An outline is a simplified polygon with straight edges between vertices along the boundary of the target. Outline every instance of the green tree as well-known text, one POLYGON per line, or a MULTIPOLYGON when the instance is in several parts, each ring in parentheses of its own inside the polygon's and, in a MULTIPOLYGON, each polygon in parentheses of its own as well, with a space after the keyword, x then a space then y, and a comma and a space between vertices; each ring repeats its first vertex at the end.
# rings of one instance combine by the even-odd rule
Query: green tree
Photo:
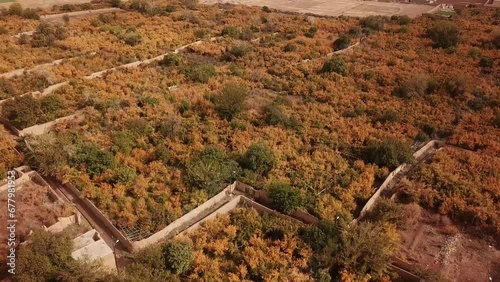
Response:
POLYGON ((37 230, 29 237, 29 241, 19 249, 19 256, 17 261, 16 274, 12 277, 13 281, 88 281, 103 281, 107 274, 101 271, 96 263, 91 263, 76 261, 71 258, 71 253, 73 249, 73 240, 65 233, 54 235, 44 231, 37 230))
POLYGON ((484 56, 480 59, 479 64, 479 66, 485 68, 492 68, 494 65, 494 60, 492 58, 485 56, 484 56))
POLYGON ((23 129, 30 126, 36 125, 42 116, 43 118, 43 112, 41 108, 40 101, 36 99, 31 95, 23 95, 7 101, 2 105, 1 112, 1 116, 6 119, 10 121, 12 125, 19 129, 23 129))
POLYGON ((276 159, 274 153, 271 148, 269 148, 266 144, 262 143, 257 143, 251 145, 248 149, 243 159, 243 167, 252 170, 261 174, 266 175, 272 170, 276 163, 276 159))
POLYGON ((135 46, 141 43, 142 41, 142 36, 136 32, 130 31, 131 32, 127 32, 120 37, 126 45, 135 46))
POLYGON ((360 19, 360 23, 362 27, 377 31, 380 31, 384 29, 385 25, 388 21, 389 20, 385 17, 381 16, 370 16, 360 19))
POLYGON ((449 95, 454 98, 458 96, 463 95, 467 90, 469 86, 469 80, 462 74, 454 74, 456 75, 451 75, 447 77, 444 83, 444 88, 449 95))
POLYGON ((15 96, 18 92, 15 87, 13 87, 12 83, 7 80, 3 78, 0 78, 0 99, 4 99, 15 96))
POLYGON ((233 81, 226 84, 220 94, 214 98, 215 107, 220 116, 228 120, 232 119, 244 109, 245 105, 245 101, 247 98, 249 93, 248 89, 244 84, 240 84, 233 81))
POLYGON ((500 128, 500 112, 499 112, 497 113, 496 113, 492 121, 492 125, 497 128, 500 128))
POLYGON ((76 153, 71 159, 72 165, 85 165, 87 172, 91 177, 101 175, 105 170, 115 167, 115 159, 112 153, 108 151, 102 150, 94 144, 86 144, 76 152, 76 153))
POLYGON ((40 17, 37 10, 35 9, 28 8, 24 10, 22 14, 23 18, 37 20, 39 20, 40 17))
POLYGON ((41 109, 45 116, 46 120, 52 120, 57 117, 59 111, 64 108, 64 103, 60 96, 56 95, 47 95, 40 99, 40 105, 41 109))
POLYGON ((292 187, 288 183, 284 182, 274 182, 269 185, 269 196, 273 202, 273 206, 278 210, 287 214, 292 213, 302 206, 303 202, 303 198, 299 190, 292 187))
POLYGON ((199 153, 186 167, 186 173, 187 181, 196 188, 208 190, 209 194, 216 194, 220 189, 222 184, 235 176, 234 174, 239 172, 239 168, 236 162, 228 158, 223 150, 213 146, 209 146, 199 153))
POLYGON ((113 144, 112 151, 116 153, 116 152, 120 152, 125 154, 127 155, 131 153, 132 149, 136 146, 136 142, 137 136, 128 130, 122 130, 124 131, 119 131, 115 132, 112 134, 113 144))
POLYGON ((137 173, 135 169, 124 165, 117 167, 117 169, 113 172, 115 173, 114 177, 114 181, 118 183, 121 183, 127 185, 134 183, 137 177, 137 173))
POLYGON ((19 3, 14 3, 10 5, 9 8, 8 12, 10 16, 11 15, 22 16, 23 14, 23 8, 21 4, 19 3))
POLYGON ((325 62, 322 68, 321 72, 324 73, 330 73, 334 72, 343 75, 347 74, 346 73, 346 63, 343 58, 342 58, 338 56, 333 56, 332 58, 325 62))
POLYGON ((58 135, 51 133, 35 136, 29 136, 24 139, 26 147, 25 153, 27 160, 32 168, 36 168, 41 174, 53 176, 60 172, 65 165, 67 165, 70 155, 76 151, 76 148, 68 136, 58 135))
POLYGON ((236 57, 239 58, 243 57, 251 51, 251 45, 248 44, 244 42, 240 42, 236 44, 231 48, 230 53, 236 57))
POLYGON ((63 20, 66 25, 68 25, 70 21, 70 18, 68 14, 64 14, 62 17, 63 20))
POLYGON ((305 36, 309 38, 314 38, 315 34, 317 33, 318 29, 318 28, 314 26, 310 28, 304 33, 304 37, 305 36))
POLYGON ((187 8, 191 10, 196 10, 199 3, 199 0, 181 0, 181 4, 187 8))
POLYGON ((397 248, 397 239, 387 233, 381 225, 368 222, 361 222, 354 225, 348 230, 342 234, 341 238, 339 251, 335 253, 330 252, 336 261, 334 264, 336 269, 345 269, 351 273, 355 273, 363 276, 367 274, 376 279, 382 278, 387 271, 392 261, 392 257, 397 248))
POLYGON ((162 66, 168 67, 175 66, 180 66, 182 63, 182 58, 180 55, 172 53, 168 53, 170 54, 165 55, 161 61, 158 63, 162 66))
POLYGON ((165 260, 164 250, 159 246, 155 245, 153 245, 141 250, 137 253, 136 260, 136 262, 150 268, 161 269, 165 268, 166 265, 165 260))
POLYGON ((350 38, 348 35, 344 34, 337 39, 333 42, 334 51, 336 51, 344 49, 350 46, 350 38))
POLYGON ((146 0, 132 0, 129 7, 131 8, 129 9, 135 10, 141 13, 146 14, 151 13, 152 11, 152 6, 150 2, 146 0))
POLYGON ((56 26, 55 29, 54 33, 54 37, 58 40, 63 40, 67 38, 68 34, 67 35, 67 30, 62 26, 56 26))
POLYGON ((137 136, 148 136, 153 130, 153 129, 149 122, 143 118, 139 117, 135 118, 131 118, 125 121, 124 126, 127 129, 134 135, 137 136))
POLYGON ((285 45, 284 50, 283 48, 284 52, 292 52, 297 50, 297 45, 296 45, 292 43, 287 43, 289 44, 285 45))
POLYGON ((41 22, 37 27, 32 36, 31 45, 33 47, 47 47, 53 45, 57 39, 61 40, 66 37, 66 30, 62 27, 57 27, 47 22, 41 22))
POLYGON ((164 247, 164 256, 165 264, 166 268, 172 270, 175 274, 180 274, 187 271, 191 266, 194 257, 193 252, 193 246, 191 242, 172 241, 167 243, 164 247))
POLYGON ((391 16, 391 21, 397 22, 400 25, 407 25, 411 23, 411 19, 407 16, 406 15, 402 16, 398 16, 395 15, 391 16))
POLYGON ((378 222, 378 224, 382 224, 388 222, 394 224, 399 227, 403 227, 405 223, 408 216, 404 211, 404 207, 402 205, 395 202, 389 199, 383 198, 385 197, 380 197, 376 202, 376 203, 372 210, 367 214, 366 219, 367 219, 373 222, 378 222))
POLYGON ((500 49, 500 32, 498 31, 497 31, 493 33, 493 37, 492 40, 491 40, 496 49, 500 49))
POLYGON ((274 102, 269 104, 264 107, 265 120, 266 124, 271 125, 277 125, 281 124, 286 126, 289 122, 289 120, 287 116, 280 107, 277 103, 274 102))
POLYGON ((222 36, 227 35, 233 38, 239 38, 240 34, 240 30, 238 27, 234 26, 224 26, 221 33, 222 36))
POLYGON ((329 220, 321 220, 317 225, 304 227, 298 232, 300 236, 304 242, 310 245, 313 251, 318 253, 327 248, 331 251, 338 245, 340 239, 341 233, 341 227, 336 222, 329 220))
POLYGON ((430 27, 426 31, 426 36, 432 40, 434 48, 447 48, 456 46, 460 41, 460 32, 456 24, 446 21, 441 21, 436 23, 430 27))
POLYGON ((436 82, 429 76, 425 74, 419 74, 417 73, 406 79, 401 83, 400 87, 396 88, 394 92, 395 95, 402 98, 409 98, 415 96, 433 93, 436 90, 437 86, 436 82))
POLYGON ((385 166, 392 170, 394 169, 403 163, 407 163, 412 162, 414 158, 413 158, 411 146, 407 143, 394 139, 387 139, 380 142, 372 142, 367 148, 365 153, 367 161, 376 164, 380 166, 385 166))
POLYGON ((196 64, 189 67, 184 70, 184 73, 187 78, 194 82, 205 83, 207 83, 210 79, 216 75, 216 71, 214 66, 209 64, 199 63, 201 64, 196 64))
POLYGON ((112 7, 120 7, 122 3, 121 4, 121 0, 111 0, 111 2, 110 2, 112 7))

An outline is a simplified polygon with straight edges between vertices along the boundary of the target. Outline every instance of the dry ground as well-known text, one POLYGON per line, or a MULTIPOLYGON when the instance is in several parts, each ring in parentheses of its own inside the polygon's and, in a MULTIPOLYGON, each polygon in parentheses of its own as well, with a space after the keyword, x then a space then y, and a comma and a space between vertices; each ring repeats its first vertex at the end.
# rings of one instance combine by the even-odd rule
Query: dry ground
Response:
POLYGON ((485 241, 460 232, 458 230, 447 217, 431 213, 422 209, 415 205, 411 206, 406 206, 413 211, 406 228, 400 231, 402 243, 402 248, 399 257, 411 264, 427 268, 435 269, 443 274, 449 281, 460 282, 493 281, 500 281, 500 251, 495 247, 494 243, 485 241))
POLYGON ((332 1, 324 0, 201 0, 201 2, 209 4, 220 3, 226 3, 241 4, 253 6, 266 6, 285 11, 304 13, 309 13, 328 16, 338 16, 342 15, 347 16, 362 17, 372 15, 381 15, 385 16, 400 15, 406 15, 413 18, 418 16, 432 9, 434 6, 424 5, 419 5, 399 3, 392 3, 369 1, 347 0, 336 0, 332 1))
MULTIPOLYGON (((31 182, 28 184, 23 185, 21 190, 17 191, 15 201, 16 231, 17 239, 24 241, 31 230, 42 228, 42 225, 49 226, 56 223, 58 217, 71 215, 71 208, 61 203, 53 202, 48 193, 48 188, 31 182)), ((7 228, 8 213, 2 211, 0 214, 0 238, 7 238, 9 230, 7 228)), ((0 194, 0 203, 3 209, 7 210, 7 190, 0 194)), ((7 251, 7 243, 0 245, 0 254, 3 259, 7 251)))

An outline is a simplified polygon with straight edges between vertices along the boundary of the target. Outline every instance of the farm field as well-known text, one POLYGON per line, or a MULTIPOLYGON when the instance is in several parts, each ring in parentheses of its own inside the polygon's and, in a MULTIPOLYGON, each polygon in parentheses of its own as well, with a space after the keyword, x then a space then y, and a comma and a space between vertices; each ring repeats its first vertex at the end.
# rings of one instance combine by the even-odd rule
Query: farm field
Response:
MULTIPOLYGON (((56 78, 52 83, 70 79, 69 84, 40 100, 23 98, 22 106, 40 103, 40 114, 19 118, 20 105, 5 107, 2 114, 20 129, 80 111, 84 121, 63 123, 47 138, 35 136, 31 142, 58 140, 53 148, 72 146, 76 151, 60 151, 60 163, 38 162, 37 166, 45 172, 72 182, 119 226, 132 228, 138 224, 145 230, 156 231, 215 194, 228 177, 227 171, 234 170, 237 177, 260 189, 273 179, 288 179, 293 186, 322 191, 333 181, 338 187, 315 201, 342 201, 342 212, 351 214, 370 197, 376 179, 384 176, 393 165, 375 165, 362 155, 354 162, 344 156, 355 154, 369 141, 395 138, 409 142, 414 139, 449 131, 455 117, 443 88, 426 100, 418 96, 407 99, 391 95, 396 87, 391 81, 407 76, 417 68, 426 71, 429 59, 441 64, 468 50, 465 41, 455 53, 440 57, 414 36, 421 32, 420 25, 432 24, 433 18, 422 18, 407 26, 394 20, 386 23, 385 29, 393 31, 373 34, 349 55, 335 57, 345 66, 335 74, 322 71, 333 40, 351 29, 353 43, 361 36, 354 33, 360 23, 351 17, 341 21, 319 19, 304 26, 304 16, 262 12, 262 8, 225 7, 211 6, 201 10, 178 10, 154 20, 175 25, 153 26, 151 17, 133 12, 102 16, 71 22, 67 29, 75 31, 75 36, 63 39, 55 49, 77 49, 86 53, 97 50, 99 54, 67 61, 45 70, 45 85, 49 85, 47 73, 56 78), (167 56, 161 61, 125 70, 118 70, 92 80, 82 79, 90 72, 119 65, 103 59, 106 45, 115 58, 129 53, 134 60, 149 58, 199 38, 203 42, 167 56), (273 167, 264 172, 246 166, 243 159, 250 145, 263 142, 273 153, 273 167), (143 24, 132 33, 144 39, 133 46, 113 37, 107 30, 122 29, 138 22, 143 24), (199 175, 209 154, 215 154, 224 173, 213 180, 199 175), (226 109, 220 97, 232 92, 243 94, 240 109, 226 109), (230 17, 216 19, 220 9, 231 9, 230 17), (168 211, 163 217, 153 216, 163 208, 168 211), (319 175, 320 170, 332 170, 331 176, 319 175), (219 21, 225 23, 214 30, 208 29, 219 21), (246 28, 243 22, 254 22, 254 29, 246 28), (99 159, 100 165, 91 164, 89 157, 99 159), (376 62, 368 54, 380 54, 376 62), (314 138, 315 147, 311 147, 309 138, 314 138), (317 114, 303 116, 304 111, 317 114), (220 36, 212 42, 209 38, 213 36, 220 36), (432 120, 440 120, 440 124, 432 124, 432 120)), ((478 74, 478 81, 484 84, 482 100, 496 101, 487 85, 496 74, 480 74, 481 68, 469 67, 471 74, 478 74)), ((495 130, 477 137, 474 145, 494 153, 498 149, 492 142, 495 130)), ((464 135, 458 133, 465 124, 460 122, 449 139, 458 143, 464 135)), ((23 77, 5 80, 6 85, 27 85, 23 77)), ((463 122, 474 122, 475 111, 465 110, 463 122)), ((493 110, 486 106, 482 114, 492 116, 493 110)), ((313 203, 307 208, 323 214, 313 203)), ((484 123, 477 128, 492 128, 490 124, 484 123)), ((454 74, 439 73, 443 79, 454 74)), ((467 40, 486 36, 479 33, 467 40)), ((373 23, 360 21, 366 28, 373 23)), ((36 48, 26 46, 25 53, 36 48)), ((466 98, 473 102, 480 98, 466 98)))
MULTIPOLYGON (((479 256, 475 249, 483 250, 487 241, 492 251, 477 263, 486 270, 479 275, 493 275, 496 265, 496 237, 500 231, 498 214, 500 135, 499 58, 500 30, 492 24, 500 20, 497 10, 466 8, 446 19, 437 15, 418 16, 404 11, 412 5, 371 2, 343 2, 342 18, 318 17, 263 8, 265 2, 244 2, 255 6, 221 4, 209 5, 190 2, 136 1, 119 4, 124 11, 46 23, 32 18, 31 10, 16 14, 5 10, 0 18, 0 74, 23 68, 22 75, 0 78, 0 119, 11 132, 0 129, 0 169, 23 163, 61 183, 69 182, 120 230, 132 230, 152 235, 207 201, 235 180, 269 193, 269 206, 287 215, 299 211, 318 217, 320 224, 306 227, 268 218, 245 208, 217 219, 166 249, 158 246, 134 258, 128 275, 151 276, 158 270, 165 280, 219 281, 226 272, 235 281, 275 281, 293 276, 292 281, 313 281, 321 277, 346 281, 397 280, 391 268, 393 255, 425 268, 438 254, 453 230, 469 264, 479 256), (417 165, 411 176, 399 183, 407 203, 418 206, 421 216, 413 219, 419 228, 403 230, 387 206, 402 204, 389 200, 376 204, 383 212, 358 221, 352 221, 392 171, 404 163, 414 163, 413 152, 432 138, 446 144, 433 158, 417 165), (32 134, 12 136, 17 131, 73 115, 79 116, 54 124, 49 131, 32 129, 32 134), (174 265, 163 260, 169 248, 186 255, 184 266, 174 265), (428 253, 416 258, 414 251, 425 249, 421 244, 429 244, 428 253), (211 274, 207 270, 212 263, 219 269, 211 274), (439 222, 429 220, 438 212, 439 222), (58 64, 37 66, 62 59, 58 64), (16 37, 19 32, 35 32, 16 37), (61 87, 47 93, 55 84, 61 87), (437 227, 442 220, 450 224, 437 227), (414 239, 423 231, 421 241, 414 239)), ((293 12, 341 13, 318 2, 292 2, 293 12)), ((472 273, 459 273, 459 261, 447 267, 436 267, 438 277, 471 277, 472 273)), ((286 2, 275 2, 268 7, 279 9, 286 2)))

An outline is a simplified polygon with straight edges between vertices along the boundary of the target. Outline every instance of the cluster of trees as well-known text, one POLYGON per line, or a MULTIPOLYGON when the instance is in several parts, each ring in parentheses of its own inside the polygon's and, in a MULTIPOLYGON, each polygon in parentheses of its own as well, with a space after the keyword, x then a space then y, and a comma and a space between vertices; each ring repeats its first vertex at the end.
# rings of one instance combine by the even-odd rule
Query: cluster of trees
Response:
POLYGON ((60 116, 64 107, 63 100, 58 95, 52 94, 39 99, 29 95, 20 96, 7 101, 2 105, 1 112, 1 116, 11 122, 16 128, 21 129, 52 120, 60 116))
POLYGON ((20 256, 21 268, 24 274, 14 279, 37 281, 46 281, 50 279, 71 279, 69 281, 137 281, 148 279, 153 281, 214 280, 259 280, 263 281, 289 279, 296 281, 368 281, 372 279, 387 279, 392 275, 387 269, 398 239, 391 231, 391 227, 383 227, 369 223, 362 223, 349 229, 337 222, 323 221, 316 226, 306 227, 294 222, 259 214, 254 209, 237 209, 229 215, 225 215, 208 222, 188 237, 173 239, 159 246, 148 247, 137 254, 134 261, 117 274, 103 273, 96 265, 73 261, 69 255, 72 249, 71 240, 63 235, 54 237, 42 232, 36 232, 30 238, 30 242, 21 249, 20 256), (24 263, 35 258, 41 263, 34 265, 24 263))
MULTIPOLYGON (((234 6, 209 6, 198 9, 194 0, 164 6, 148 1, 133 1, 128 7, 141 13, 120 13, 110 19, 101 17, 98 22, 81 21, 70 24, 74 36, 61 42, 61 47, 86 53, 101 48, 103 56, 81 58, 54 68, 56 75, 80 75, 114 65, 161 54, 166 46, 173 48, 193 41, 207 29, 223 35, 223 39, 189 48, 179 54, 167 55, 160 63, 108 74, 92 81, 73 80, 62 92, 68 99, 86 108, 84 120, 70 129, 60 126, 56 133, 26 138, 25 152, 30 164, 42 172, 73 183, 119 226, 139 226, 143 231, 157 231, 218 192, 226 184, 236 179, 268 191, 275 208, 287 214, 302 208, 326 221, 303 232, 278 222, 271 224, 250 214, 226 219, 215 243, 200 231, 192 245, 178 242, 161 249, 145 263, 132 266, 131 277, 151 276, 170 281, 177 279, 217 280, 228 273, 235 279, 278 279, 286 274, 296 280, 341 278, 347 281, 367 281, 369 277, 386 278, 386 267, 395 245, 395 227, 400 221, 389 203, 382 204, 371 218, 379 224, 363 223, 348 230, 345 224, 372 194, 375 183, 385 178, 390 170, 412 159, 411 143, 435 136, 448 139, 455 145, 496 155, 500 151, 494 127, 500 127, 494 60, 497 36, 490 30, 495 11, 485 9, 482 21, 472 18, 467 9, 449 24, 431 17, 410 20, 406 17, 369 17, 362 19, 314 19, 314 23, 301 16, 274 13, 269 9, 234 6), (327 59, 326 55, 362 35, 368 36, 350 55, 337 55, 327 59), (129 25, 137 25, 136 33, 148 44, 138 44, 133 34, 128 45, 124 43, 129 25), (442 65, 452 65, 461 71, 442 69, 442 65), (216 263, 220 272, 207 271, 216 263), (269 226, 282 226, 285 230, 274 230, 269 226), (334 41, 336 34, 345 34, 334 41)), ((415 196, 423 205, 471 223, 490 224, 498 229, 495 207, 496 160, 470 161, 467 169, 457 161, 448 160, 424 166, 416 175, 415 196), (465 173, 483 178, 485 183, 473 184, 465 173), (451 172, 454 165, 460 167, 460 174, 451 172)), ((21 127, 37 122, 40 115, 58 116, 62 106, 51 98, 45 103, 24 97, 2 111, 2 115, 21 127)), ((37 32, 42 46, 55 36, 55 28, 41 26, 37 32)), ((23 50, 11 58, 41 56, 37 48, 18 46, 11 50, 23 50)), ((11 80, 0 82, 0 92, 13 95, 11 80)), ((59 46, 48 46, 57 55, 65 54, 59 46)), ((1 42, 0 47, 8 51, 9 43, 1 42)), ((7 71, 18 65, 9 61, 7 71)))
MULTIPOLYGON (((59 25, 55 25, 44 21, 42 21, 37 27, 31 36, 30 43, 32 47, 46 47, 53 46, 57 40, 62 40, 66 39, 68 35, 65 27, 59 25)), ((25 38, 21 37, 21 41, 25 41, 25 38)))
MULTIPOLYGON (((456 117, 454 112, 463 101, 458 97, 468 97, 471 88, 468 81, 453 73, 440 73, 433 66, 415 74, 409 62, 416 63, 419 69, 425 69, 414 59, 419 56, 437 61, 454 59, 460 61, 456 54, 435 55, 440 49, 429 50, 419 55, 416 51, 427 45, 416 34, 424 29, 410 28, 407 33, 392 32, 399 27, 417 25, 430 28, 434 23, 431 18, 416 19, 411 23, 405 18, 370 17, 360 21, 348 19, 342 23, 325 19, 315 19, 314 27, 303 18, 265 12, 252 7, 262 18, 254 23, 253 36, 263 35, 259 41, 249 42, 243 23, 247 17, 242 8, 235 6, 226 22, 218 28, 225 39, 207 44, 211 50, 204 49, 202 44, 179 54, 167 55, 159 64, 110 74, 104 78, 85 82, 74 82, 64 93, 69 96, 79 92, 82 105, 89 106, 85 122, 74 129, 80 141, 66 136, 57 142, 45 140, 50 143, 29 159, 48 173, 58 172, 73 181, 118 223, 131 226, 142 222, 142 229, 156 230, 208 198, 230 181, 238 179, 259 188, 267 187, 276 180, 290 183, 291 195, 300 190, 303 208, 328 216, 328 203, 339 207, 342 213, 351 213, 370 196, 376 179, 383 179, 389 170, 411 160, 411 140, 425 140, 434 134, 449 134, 456 117), (332 30, 355 37, 363 32, 358 25, 365 29, 365 34, 373 33, 352 57, 341 55, 328 60, 321 56, 331 52, 333 37, 327 39, 332 30), (46 160, 47 152, 59 146, 66 149, 53 153, 57 161, 52 165, 46 160), (241 52, 241 46, 251 46, 251 52, 241 52), (319 59, 295 64, 289 62, 315 58, 319 59), (179 85, 179 90, 166 90, 170 85, 179 85), (326 195, 311 196, 324 190, 326 195), (137 122, 131 122, 130 115, 134 115, 137 122), (92 137, 88 132, 103 138, 92 137)), ((196 12, 197 22, 188 14, 182 20, 178 17, 187 11, 172 11, 170 16, 158 16, 154 20, 178 27, 181 21, 196 22, 197 30, 217 21, 218 7, 208 7, 196 12)), ((136 31, 149 39, 151 21, 149 16, 139 16, 146 23, 136 31)), ((120 14, 103 25, 108 28, 129 18, 120 14)), ((480 78, 486 93, 482 96, 489 99, 487 78, 480 78)), ((293 211, 289 207, 281 206, 281 210, 293 211)), ((282 195, 288 195, 289 191, 279 191, 282 195)), ((467 68, 478 68, 467 63, 467 68)))
MULTIPOLYGON (((241 280, 261 280, 265 281, 287 279, 306 281, 316 280, 323 281, 365 281, 388 278, 391 274, 387 268, 391 261, 391 257, 397 249, 398 237, 394 232, 394 227, 388 223, 376 224, 364 222, 349 228, 340 221, 321 221, 317 226, 303 226, 297 223, 265 215, 259 215, 254 209, 237 209, 229 215, 221 216, 205 224, 187 238, 170 241, 162 247, 152 247, 143 251, 139 256, 138 264, 147 269, 149 273, 159 271, 166 276, 174 272, 180 279, 185 278, 192 280, 220 280, 226 278, 241 280)), ((137 265, 129 270, 136 269, 137 265)))
POLYGON ((69 233, 63 233, 58 235, 54 235, 47 232, 38 230, 29 236, 29 241, 18 250, 18 256, 16 262, 16 274, 12 276, 13 281, 104 281, 107 275, 106 273, 100 271, 96 263, 87 263, 76 261, 71 258, 71 253, 73 250, 73 241, 69 233))
POLYGON ((37 20, 41 17, 39 15, 40 9, 27 8, 23 8, 21 4, 19 3, 14 3, 10 5, 8 9, 2 10, 0 11, 2 15, 6 15, 15 16, 21 17, 25 19, 30 19, 37 20))
POLYGON ((412 178, 412 189, 407 190, 411 197, 422 205, 442 214, 446 214, 469 227, 476 227, 491 234, 500 234, 500 220, 498 216, 499 205, 495 200, 499 195, 498 182, 500 159, 497 157, 454 148, 446 148, 436 153, 432 163, 421 166, 412 178))
POLYGON ((376 164, 383 167, 387 167, 392 170, 404 163, 411 163, 413 160, 413 151, 410 144, 394 139, 388 139, 378 142, 371 142, 366 149, 365 156, 366 161, 376 164))
POLYGON ((16 148, 15 150, 16 143, 11 137, 8 131, 0 124, 0 179, 3 179, 7 177, 7 170, 17 167, 22 163, 23 159, 23 155, 17 152, 16 148))

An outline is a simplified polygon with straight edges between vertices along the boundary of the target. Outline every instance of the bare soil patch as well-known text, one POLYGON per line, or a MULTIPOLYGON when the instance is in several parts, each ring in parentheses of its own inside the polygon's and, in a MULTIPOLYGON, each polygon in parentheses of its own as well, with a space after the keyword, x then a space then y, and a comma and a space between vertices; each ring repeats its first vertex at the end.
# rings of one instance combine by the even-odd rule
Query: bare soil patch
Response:
MULTIPOLYGON (((414 213, 414 218, 409 218, 409 223, 404 229, 400 230, 401 240, 401 250, 399 256, 401 259, 409 263, 420 267, 433 269, 439 272, 450 281, 463 282, 488 281, 500 281, 500 252, 497 248, 494 243, 481 239, 475 238, 467 234, 462 233, 451 221, 448 217, 433 213, 422 209, 420 213, 414 213)), ((415 205, 412 203, 411 208, 415 210, 415 205)), ((410 204, 406 206, 410 208, 410 204)))
MULTIPOLYGON (((24 241, 31 230, 43 228, 42 225, 49 226, 57 222, 58 217, 70 215, 71 209, 62 203, 53 201, 50 197, 48 191, 48 187, 38 185, 34 183, 30 183, 18 188, 15 199, 15 208, 16 230, 17 240, 24 241)), ((0 233, 0 238, 7 238, 9 233, 7 226, 8 215, 5 211, 0 214, 0 222, 2 222, 0 233)), ((0 205, 7 210, 7 190, 0 194, 0 205)), ((6 256, 8 245, 3 243, 0 248, 0 254, 3 258, 6 256)))
POLYGON ((207 4, 224 3, 243 4, 253 6, 266 6, 280 10, 285 11, 303 13, 308 13, 327 16, 339 16, 341 15, 357 17, 363 17, 373 15, 391 16, 392 15, 406 15, 413 18, 418 16, 432 9, 432 5, 419 5, 403 3, 394 3, 370 1, 347 0, 325 1, 293 0, 206 0, 200 1, 207 4))

